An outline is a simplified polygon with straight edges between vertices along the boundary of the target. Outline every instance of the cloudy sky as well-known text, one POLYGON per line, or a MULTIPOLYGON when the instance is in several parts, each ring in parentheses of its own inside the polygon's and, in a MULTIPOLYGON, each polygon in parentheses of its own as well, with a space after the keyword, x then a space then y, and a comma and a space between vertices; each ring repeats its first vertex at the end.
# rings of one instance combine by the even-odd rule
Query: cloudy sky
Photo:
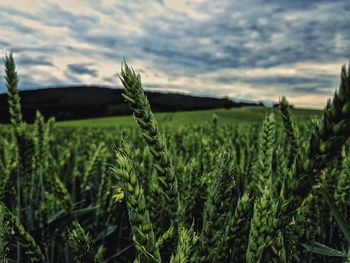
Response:
MULTIPOLYGON (((141 74, 143 83, 147 89, 176 91, 208 96, 227 96, 241 100, 278 101, 279 96, 286 95, 293 104, 302 107, 322 107, 327 99, 332 96, 339 83, 340 66, 350 59, 350 1, 260 0, 222 0, 218 1, 206 0, 160 0, 156 1, 138 0, 123 1, 103 0, 84 1, 74 0, 0 0, 0 57, 10 50, 14 52, 21 80, 20 89, 29 89, 48 86, 78 84, 94 84, 121 87, 120 83, 114 74, 119 70, 123 58, 141 74)), ((0 92, 5 92, 2 80, 0 87, 0 92)), ((0 69, 3 76, 3 65, 0 69)))

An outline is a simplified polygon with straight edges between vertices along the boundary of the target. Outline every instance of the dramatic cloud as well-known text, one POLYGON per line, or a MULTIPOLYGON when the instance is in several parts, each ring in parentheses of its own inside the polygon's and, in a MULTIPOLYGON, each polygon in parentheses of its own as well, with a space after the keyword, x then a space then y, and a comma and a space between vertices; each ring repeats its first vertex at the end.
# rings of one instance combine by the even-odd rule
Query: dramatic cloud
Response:
POLYGON ((85 74, 90 75, 96 77, 97 75, 97 71, 92 69, 89 69, 88 66, 90 65, 82 64, 70 64, 67 66, 70 71, 77 74, 85 74))
MULTIPOLYGON (((12 0, 1 0, 0 5, 0 56, 11 50, 14 50, 21 81, 21 88, 26 89, 47 86, 78 84, 95 84, 121 87, 115 75, 124 59, 140 73, 145 87, 149 89, 182 92, 211 96, 228 96, 236 99, 247 100, 277 101, 281 95, 286 95, 292 103, 305 107, 321 107, 339 85, 339 76, 340 66, 350 58, 350 23, 347 18, 350 10, 350 4, 346 1, 305 1, 301 0, 291 1, 254 0, 240 1, 176 0, 150 1, 141 0, 131 1, 98 0, 94 1, 63 0, 59 1, 12 0)), ((5 92, 2 84, 0 92, 5 92)))

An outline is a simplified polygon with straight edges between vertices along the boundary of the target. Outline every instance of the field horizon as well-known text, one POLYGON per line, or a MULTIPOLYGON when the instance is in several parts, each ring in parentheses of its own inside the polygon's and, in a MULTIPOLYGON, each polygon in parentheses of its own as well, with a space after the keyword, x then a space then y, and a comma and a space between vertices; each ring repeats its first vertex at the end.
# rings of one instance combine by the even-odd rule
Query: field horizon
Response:
MULTIPOLYGON (((241 122, 251 123, 253 122, 258 123, 263 121, 265 115, 270 112, 275 113, 277 121, 281 121, 280 113, 278 108, 256 107, 240 107, 240 108, 203 110, 193 111, 163 112, 159 112, 154 114, 160 125, 171 125, 204 124, 211 123, 214 113, 218 118, 218 124, 227 124, 241 122)), ((125 125, 130 126, 138 126, 132 115, 128 115, 122 116, 105 117, 86 119, 77 120, 59 121, 55 124, 60 127, 98 126, 102 127, 115 126, 121 126, 125 125)), ((311 117, 315 116, 319 117, 323 111, 315 109, 291 109, 293 116, 298 121, 305 121, 310 120, 311 117)))
MULTIPOLYGON (((35 107, 34 123, 25 121, 23 113, 28 111, 27 103, 18 90, 18 78, 12 53, 5 58, 8 114, 12 125, 0 125, 0 172, 4 175, 0 187, 0 249, 0 258, 26 262, 52 262, 60 256, 68 263, 143 262, 251 263, 262 262, 303 262, 298 258, 306 258, 308 262, 325 262, 323 255, 348 257, 343 247, 346 242, 350 243, 350 227, 342 215, 342 208, 350 209, 343 196, 348 194, 349 148, 347 141, 350 131, 350 68, 342 67, 341 86, 324 110, 294 109, 283 96, 276 107, 227 107, 211 109, 197 110, 199 105, 218 106, 222 101, 211 101, 190 97, 177 97, 177 101, 169 101, 175 106, 182 101, 182 109, 195 100, 197 107, 189 111, 153 112, 151 94, 145 94, 140 78, 127 64, 123 64, 120 77, 124 88, 120 96, 133 115, 55 122, 54 118, 47 118, 35 107), (318 211, 315 216, 308 211, 318 211)), ((87 109, 97 98, 91 97, 85 105, 75 105, 87 109)), ((76 96, 68 98, 74 104, 76 96)))

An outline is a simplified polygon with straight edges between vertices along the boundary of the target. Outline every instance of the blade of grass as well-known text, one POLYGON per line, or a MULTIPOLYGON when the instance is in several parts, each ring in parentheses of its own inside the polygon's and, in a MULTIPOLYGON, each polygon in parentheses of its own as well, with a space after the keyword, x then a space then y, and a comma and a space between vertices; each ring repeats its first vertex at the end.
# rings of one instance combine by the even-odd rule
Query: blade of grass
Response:
POLYGON ((335 201, 330 195, 326 189, 323 185, 319 185, 318 187, 322 195, 329 207, 339 227, 343 233, 349 245, 350 243, 350 229, 349 225, 344 217, 340 212, 336 205, 335 201))

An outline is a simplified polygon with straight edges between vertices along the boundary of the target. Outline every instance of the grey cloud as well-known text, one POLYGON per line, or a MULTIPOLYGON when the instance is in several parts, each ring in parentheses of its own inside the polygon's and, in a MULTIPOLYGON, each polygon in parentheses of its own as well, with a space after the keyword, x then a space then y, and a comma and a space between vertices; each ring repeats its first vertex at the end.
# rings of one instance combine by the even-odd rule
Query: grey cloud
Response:
POLYGON ((11 7, 2 6, 1 8, 0 6, 0 13, 2 16, 5 15, 9 15, 15 17, 20 17, 29 19, 33 19, 33 20, 37 18, 35 15, 25 12, 19 10, 15 8, 11 7))
POLYGON ((37 31, 32 28, 16 21, 11 19, 3 19, 5 20, 0 20, 0 27, 5 28, 11 28, 11 29, 23 34, 31 33, 35 33, 37 31))
POLYGON ((19 65, 24 66, 42 65, 45 66, 54 66, 51 60, 50 59, 45 57, 46 56, 41 56, 34 58, 26 56, 19 56, 17 60, 17 63, 19 63, 19 65))
POLYGON ((313 84, 318 83, 322 83, 322 85, 328 86, 334 84, 334 76, 324 76, 318 75, 320 76, 304 77, 281 76, 275 77, 240 77, 234 76, 236 77, 219 76, 215 78, 215 81, 219 83, 225 83, 225 84, 237 82, 237 81, 246 83, 261 84, 267 85, 272 84, 276 84, 297 85, 304 84, 302 85, 313 83, 313 84))
POLYGON ((96 25, 99 21, 97 17, 86 15, 76 15, 71 12, 64 10, 57 4, 50 4, 43 10, 39 13, 38 18, 46 18, 46 24, 52 26, 63 27, 67 27, 73 32, 77 34, 83 34, 96 25))
POLYGON ((75 75, 73 71, 73 73, 69 71, 65 71, 64 76, 65 74, 65 76, 70 82, 70 84, 79 84, 80 82, 79 78, 76 75, 76 73, 75 75))
MULTIPOLYGON (((100 59, 113 60, 118 64, 124 57, 129 61, 142 61, 149 69, 161 72, 169 79, 175 79, 179 76, 194 77, 199 74, 212 74, 214 82, 226 84, 236 79, 230 76, 216 78, 215 72, 224 69, 240 69, 276 67, 306 62, 319 63, 331 63, 350 58, 350 34, 348 16, 350 4, 344 1, 310 0, 282 1, 262 0, 226 1, 203 1, 197 5, 193 4, 193 11, 205 15, 206 19, 197 19, 188 15, 184 12, 176 12, 169 9, 164 2, 160 1, 165 11, 157 13, 149 9, 143 1, 124 2, 109 6, 103 6, 99 0, 89 3, 95 10, 113 19, 116 24, 105 26, 99 18, 88 14, 76 14, 57 5, 48 5, 34 15, 11 8, 0 8, 0 25, 10 28, 19 33, 28 32, 40 38, 40 32, 23 24, 15 25, 16 18, 23 17, 51 26, 68 29, 68 35, 77 41, 91 46, 94 50, 62 43, 56 46, 46 46, 44 42, 37 46, 32 46, 27 43, 14 43, 12 47, 8 46, 11 41, 5 40, 0 44, 22 54, 34 52, 48 59, 41 63, 49 65, 52 57, 59 56, 62 50, 88 57, 92 60, 100 59), (141 33, 133 34, 120 21, 133 21, 141 33), (7 21, 1 18, 3 14, 11 19, 7 21)), ((257 87, 269 85, 281 85, 292 93, 333 94, 329 87, 334 87, 338 76, 322 75, 315 71, 313 76, 302 75, 293 77, 286 76, 262 78, 242 78, 238 81, 253 84, 257 87)), ((68 72, 64 72, 70 81, 78 81, 72 74, 87 74, 98 78, 97 71, 86 64, 78 63, 67 65, 68 72)), ((197 93, 215 94, 215 88, 197 91, 189 84, 184 84, 188 90, 197 93)), ((18 62, 24 65, 41 62, 25 58, 18 62)))
POLYGON ((326 95, 330 93, 330 90, 326 89, 322 89, 322 87, 316 86, 309 86, 311 87, 305 86, 298 86, 293 88, 293 92, 299 94, 308 94, 313 93, 322 94, 326 95))
POLYGON ((97 76, 98 74, 97 70, 89 68, 90 65, 88 64, 70 64, 68 65, 67 66, 68 70, 73 73, 78 74, 85 74, 93 76, 97 76))

